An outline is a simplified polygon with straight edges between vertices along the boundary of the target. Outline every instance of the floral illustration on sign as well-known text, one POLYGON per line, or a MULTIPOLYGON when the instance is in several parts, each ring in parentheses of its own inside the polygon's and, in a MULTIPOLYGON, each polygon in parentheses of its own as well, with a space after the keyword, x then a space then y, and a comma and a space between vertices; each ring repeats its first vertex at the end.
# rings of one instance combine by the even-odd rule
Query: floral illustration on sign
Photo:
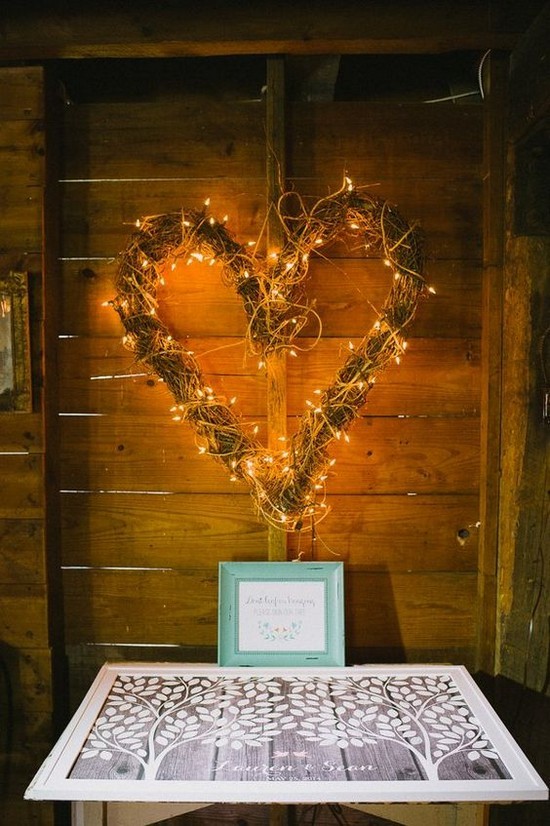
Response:
MULTIPOLYGON (((455 761, 459 755, 469 764, 494 763, 498 777, 508 776, 497 752, 457 686, 448 674, 403 677, 389 676, 328 677, 216 676, 170 676, 122 675, 117 678, 73 769, 80 777, 101 775, 101 766, 123 755, 135 762, 137 778, 152 779, 157 778, 161 764, 170 753, 188 744, 216 749, 229 748, 231 753, 271 746, 272 760, 284 745, 284 754, 308 754, 308 742, 328 751, 335 748, 344 755, 355 748, 375 750, 382 742, 407 751, 419 767, 419 779, 439 779, 445 760, 455 761), (87 776, 84 761, 97 767, 87 776)), ((276 779, 275 766, 270 765, 269 779, 276 779)))
POLYGON ((288 625, 274 624, 267 621, 261 621, 258 625, 262 638, 268 641, 281 640, 287 641, 296 639, 299 635, 302 628, 302 622, 297 621, 293 621, 288 625))

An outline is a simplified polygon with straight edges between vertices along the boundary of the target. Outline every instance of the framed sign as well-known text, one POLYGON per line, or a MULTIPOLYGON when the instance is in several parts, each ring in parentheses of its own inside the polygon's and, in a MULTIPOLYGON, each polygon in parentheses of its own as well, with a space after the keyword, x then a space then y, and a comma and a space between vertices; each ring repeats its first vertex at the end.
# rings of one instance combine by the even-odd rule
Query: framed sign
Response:
POLYGON ((304 562, 223 562, 219 564, 218 661, 220 665, 309 665, 342 666, 345 662, 343 583, 343 564, 338 562, 330 563, 304 562))
POLYGON ((4 276, 0 275, 0 412, 31 411, 32 407, 28 299, 28 281, 26 273, 10 272, 4 276))

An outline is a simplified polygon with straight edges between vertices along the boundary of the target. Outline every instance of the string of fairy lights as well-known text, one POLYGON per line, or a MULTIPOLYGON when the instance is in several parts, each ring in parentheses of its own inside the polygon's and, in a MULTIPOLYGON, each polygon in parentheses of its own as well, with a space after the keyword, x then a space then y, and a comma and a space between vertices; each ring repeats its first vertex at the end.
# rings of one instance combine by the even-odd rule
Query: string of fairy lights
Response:
POLYGON ((119 315, 125 331, 123 341, 137 359, 164 382, 175 400, 170 413, 175 421, 188 421, 195 430, 199 452, 215 457, 229 472, 231 481, 242 480, 248 484, 258 513, 266 522, 289 532, 316 525, 326 513, 325 484, 335 460, 328 455, 331 443, 342 438, 349 441, 348 429, 358 416, 377 377, 389 363, 398 363, 407 345, 403 332, 413 318, 420 297, 433 289, 427 287, 423 274, 422 235, 417 227, 409 224, 391 204, 355 187, 347 176, 340 190, 316 201, 310 209, 296 193, 284 193, 276 207, 284 235, 281 250, 259 255, 256 242, 240 244, 227 228, 227 217, 220 221, 210 214, 208 199, 200 210, 181 211, 146 217, 136 222, 137 229, 120 259, 114 299, 109 302, 119 315), (296 431, 278 451, 262 446, 255 426, 247 426, 234 410, 234 401, 220 397, 206 382, 195 354, 173 336, 158 314, 157 288, 163 283, 167 266, 174 268, 178 259, 220 265, 223 280, 241 297, 248 322, 246 337, 249 350, 259 356, 260 370, 271 356, 284 350, 296 356, 295 339, 315 313, 304 293, 310 255, 341 237, 361 238, 369 255, 382 258, 390 273, 391 288, 374 324, 357 347, 350 343, 348 355, 328 387, 316 391, 315 402, 308 401, 296 431))

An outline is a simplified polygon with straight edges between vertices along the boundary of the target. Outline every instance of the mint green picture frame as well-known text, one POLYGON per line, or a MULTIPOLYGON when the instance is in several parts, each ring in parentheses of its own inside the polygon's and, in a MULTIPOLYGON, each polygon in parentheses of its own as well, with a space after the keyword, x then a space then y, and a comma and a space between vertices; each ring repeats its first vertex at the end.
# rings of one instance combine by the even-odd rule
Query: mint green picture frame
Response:
POLYGON ((226 666, 344 666, 345 660, 344 592, 343 562, 219 562, 218 641, 218 665, 226 666))

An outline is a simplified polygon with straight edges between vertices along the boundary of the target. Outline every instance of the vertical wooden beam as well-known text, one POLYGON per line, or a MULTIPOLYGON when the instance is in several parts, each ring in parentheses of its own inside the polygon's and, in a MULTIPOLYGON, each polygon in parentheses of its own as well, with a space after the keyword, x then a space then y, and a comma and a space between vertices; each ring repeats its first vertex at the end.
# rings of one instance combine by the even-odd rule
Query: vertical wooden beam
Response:
MULTIPOLYGON (((267 253, 280 250, 283 239, 283 228, 279 219, 276 207, 284 187, 285 175, 285 76, 284 57, 267 58, 266 129, 266 160, 268 221, 267 222, 267 253)), ((286 435, 287 402, 286 393, 286 354, 282 352, 269 356, 266 361, 267 383, 267 413, 268 447, 273 450, 281 449, 280 437, 286 435)), ((286 540, 286 532, 270 525, 268 532, 268 559, 274 561, 283 561, 287 559, 286 540)))
POLYGON ((499 526, 502 372, 503 271, 504 253, 505 176, 506 143, 505 126, 508 56, 496 53, 490 55, 486 63, 485 84, 486 88, 484 142, 484 232, 482 310, 483 327, 482 333, 481 446, 480 514, 481 529, 480 542, 478 603, 479 607, 477 657, 477 668, 490 674, 494 673, 495 636, 497 621, 497 575, 499 526))
MULTIPOLYGON (((266 150, 267 204, 268 213, 267 228, 267 253, 280 251, 283 241, 283 230, 276 208, 284 186, 286 169, 285 124, 285 75, 284 56, 267 57, 266 124, 266 150)), ((273 450, 281 449, 280 437, 286 435, 287 402, 286 385, 286 353, 271 354, 266 360, 267 390, 267 415, 268 447, 273 450)), ((287 557, 286 533, 282 530, 270 525, 268 529, 268 560, 273 561, 285 561, 287 557)), ((269 826, 288 826, 288 806, 271 804, 269 818, 269 826)))

